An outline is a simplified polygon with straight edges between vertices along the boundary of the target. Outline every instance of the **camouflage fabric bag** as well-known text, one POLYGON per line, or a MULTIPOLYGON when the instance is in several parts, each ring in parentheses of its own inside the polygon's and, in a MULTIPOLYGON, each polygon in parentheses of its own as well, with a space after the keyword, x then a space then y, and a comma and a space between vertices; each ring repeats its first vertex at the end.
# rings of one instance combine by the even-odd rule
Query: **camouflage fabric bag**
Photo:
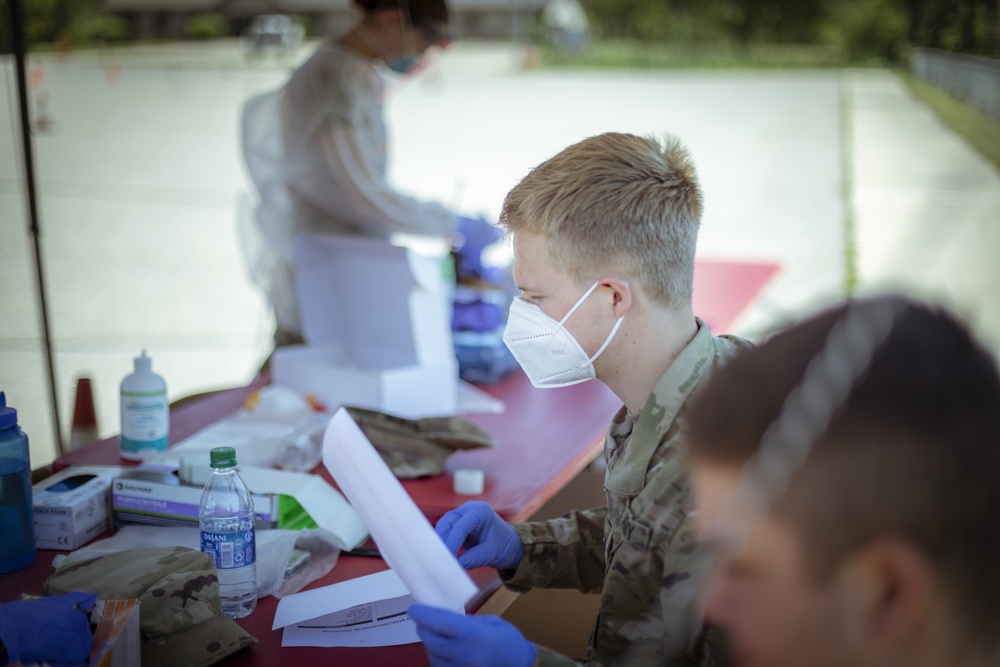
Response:
POLYGON ((495 446, 494 440, 474 424, 456 417, 434 417, 412 420, 364 408, 345 406, 345 408, 396 476, 401 479, 411 479, 426 476, 434 476, 444 473, 445 461, 455 450, 495 446))
POLYGON ((68 566, 49 577, 43 586, 47 594, 81 591, 96 593, 100 599, 138 599, 142 640, 142 666, 149 667, 179 665, 200 667, 210 665, 244 648, 258 642, 230 618, 222 614, 216 570, 209 557, 199 551, 184 547, 152 547, 131 549, 98 557, 68 566))

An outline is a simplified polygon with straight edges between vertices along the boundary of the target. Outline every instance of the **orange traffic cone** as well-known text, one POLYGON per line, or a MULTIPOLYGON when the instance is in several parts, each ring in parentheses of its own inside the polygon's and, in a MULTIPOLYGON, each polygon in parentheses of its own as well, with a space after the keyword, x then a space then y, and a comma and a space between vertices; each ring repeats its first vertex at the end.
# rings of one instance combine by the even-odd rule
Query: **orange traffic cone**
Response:
POLYGON ((98 439, 98 430, 91 381, 88 377, 78 378, 76 386, 74 408, 70 437, 70 450, 74 450, 98 439))

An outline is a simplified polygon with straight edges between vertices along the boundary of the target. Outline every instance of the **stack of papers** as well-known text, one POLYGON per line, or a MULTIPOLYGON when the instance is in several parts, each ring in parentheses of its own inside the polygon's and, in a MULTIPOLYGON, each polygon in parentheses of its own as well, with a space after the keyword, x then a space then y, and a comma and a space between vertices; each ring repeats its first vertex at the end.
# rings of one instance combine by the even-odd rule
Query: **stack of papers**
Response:
POLYGON ((282 646, 384 646, 418 641, 414 624, 404 612, 414 601, 463 613, 466 605, 476 593, 477 588, 347 412, 341 408, 334 416, 325 432, 323 451, 324 463, 366 526, 391 570, 283 598, 279 603, 272 629, 285 628, 282 646))

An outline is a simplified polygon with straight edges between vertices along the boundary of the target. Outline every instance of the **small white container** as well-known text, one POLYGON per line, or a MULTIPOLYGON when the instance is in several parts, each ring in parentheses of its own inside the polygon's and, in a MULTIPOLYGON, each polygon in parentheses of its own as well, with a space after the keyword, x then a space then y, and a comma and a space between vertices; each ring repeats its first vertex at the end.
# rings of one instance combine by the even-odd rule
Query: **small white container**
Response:
POLYGON ((460 495, 479 495, 484 492, 485 480, 485 476, 482 470, 468 468, 470 469, 458 469, 453 472, 453 492, 460 495))
POLYGON ((143 349, 141 356, 134 358, 134 372, 126 376, 121 383, 121 419, 120 456, 125 459, 138 460, 166 450, 168 446, 169 430, 169 406, 165 381, 151 370, 151 360, 143 349))

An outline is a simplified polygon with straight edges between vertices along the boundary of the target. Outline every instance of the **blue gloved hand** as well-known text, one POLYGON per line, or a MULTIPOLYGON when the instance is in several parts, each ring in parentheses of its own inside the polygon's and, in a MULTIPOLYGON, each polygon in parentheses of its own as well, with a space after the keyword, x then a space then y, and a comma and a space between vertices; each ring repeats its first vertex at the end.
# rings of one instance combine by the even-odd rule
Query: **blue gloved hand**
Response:
POLYGON ((433 667, 530 667, 534 662, 537 648, 535 644, 528 642, 514 626, 495 616, 466 616, 435 607, 416 604, 409 608, 408 613, 417 625, 417 633, 424 644, 433 667))
POLYGON ((474 248, 480 251, 500 238, 499 229, 482 218, 470 218, 462 216, 457 216, 457 230, 460 238, 456 239, 455 247, 464 248, 474 248))
POLYGON ((461 566, 467 570, 485 566, 489 566, 499 569, 510 569, 518 566, 523 556, 523 547, 516 531, 511 525, 499 517, 486 502, 472 501, 464 504, 460 507, 445 514, 435 526, 435 530, 452 553, 457 553, 463 545, 467 550, 456 558, 461 566))
POLYGON ((96 594, 76 592, 62 595, 28 600, 21 600, 0 604, 0 640, 6 648, 8 660, 11 664, 47 663, 51 665, 88 665, 93 640, 86 611, 93 608, 97 598, 96 594))

